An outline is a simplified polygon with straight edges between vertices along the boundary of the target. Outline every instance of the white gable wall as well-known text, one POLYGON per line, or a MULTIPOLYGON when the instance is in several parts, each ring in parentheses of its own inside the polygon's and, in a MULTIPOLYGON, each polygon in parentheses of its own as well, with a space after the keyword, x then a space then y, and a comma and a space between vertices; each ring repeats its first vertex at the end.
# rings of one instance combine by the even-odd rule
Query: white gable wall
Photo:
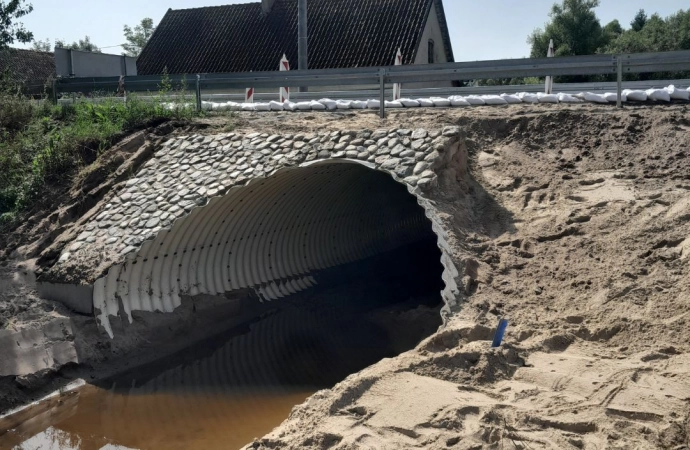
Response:
MULTIPOLYGON (((428 47, 428 43, 431 38, 434 42, 434 61, 437 63, 443 63, 448 62, 446 55, 446 51, 443 36, 438 18, 435 2, 431 8, 414 62, 414 64, 428 64, 429 60, 428 47)), ((405 96, 404 87, 413 88, 436 87, 452 87, 452 82, 447 82, 410 83, 403 84, 403 97, 405 96)))
POLYGON ((414 64, 427 64, 429 59, 428 50, 428 43, 431 38, 434 42, 434 46, 435 50, 434 55, 434 61, 437 63, 443 63, 447 62, 446 53, 443 36, 438 18, 435 2, 432 6, 421 40, 419 49, 418 49, 414 64))

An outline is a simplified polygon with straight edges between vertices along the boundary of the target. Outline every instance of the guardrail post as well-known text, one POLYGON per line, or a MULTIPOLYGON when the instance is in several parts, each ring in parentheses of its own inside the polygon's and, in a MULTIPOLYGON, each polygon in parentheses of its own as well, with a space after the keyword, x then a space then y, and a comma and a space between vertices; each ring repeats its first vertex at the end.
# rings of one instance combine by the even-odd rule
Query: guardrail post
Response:
POLYGON ((379 73, 380 83, 380 119, 386 119, 385 104, 385 73, 386 75, 385 69, 380 69, 379 73))
POLYGON ((53 79, 52 81, 51 92, 51 101, 53 105, 57 105, 58 104, 58 100, 57 85, 58 87, 57 79, 53 79))
POLYGON ((202 108, 201 91, 201 86, 200 81, 201 77, 198 73, 196 76, 196 86, 195 90, 196 94, 196 108, 197 112, 200 112, 202 108))
POLYGON ((623 68, 623 60, 622 55, 618 55, 617 58, 617 108, 622 108, 622 90, 623 68))

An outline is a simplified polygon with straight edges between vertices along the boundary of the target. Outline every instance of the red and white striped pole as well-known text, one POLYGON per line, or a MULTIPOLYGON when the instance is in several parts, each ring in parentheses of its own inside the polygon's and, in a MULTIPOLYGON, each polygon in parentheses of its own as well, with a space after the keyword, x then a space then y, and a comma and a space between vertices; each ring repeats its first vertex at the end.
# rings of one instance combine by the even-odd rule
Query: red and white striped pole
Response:
POLYGON ((245 94, 245 103, 253 103, 254 101, 254 92, 255 92, 254 88, 247 88, 245 94))
MULTIPOLYGON (((283 103, 290 100, 290 87, 281 87, 279 95, 280 95, 280 102, 283 103)), ((289 62, 285 53, 280 61, 279 70, 282 71, 289 71, 290 67, 289 62)))
MULTIPOLYGON (((395 83, 393 87, 393 100, 396 101, 400 99, 401 97, 401 84, 399 83, 395 83)), ((402 63, 402 57, 401 50, 399 47, 398 49, 395 57, 395 61, 394 65, 398 66, 403 64, 402 63)))
MULTIPOLYGON (((553 86, 553 77, 549 76, 546 77, 545 86, 545 94, 552 94, 553 86)), ((553 39, 551 39, 549 45, 549 47, 547 53, 547 57, 551 58, 555 56, 554 44, 553 39)))

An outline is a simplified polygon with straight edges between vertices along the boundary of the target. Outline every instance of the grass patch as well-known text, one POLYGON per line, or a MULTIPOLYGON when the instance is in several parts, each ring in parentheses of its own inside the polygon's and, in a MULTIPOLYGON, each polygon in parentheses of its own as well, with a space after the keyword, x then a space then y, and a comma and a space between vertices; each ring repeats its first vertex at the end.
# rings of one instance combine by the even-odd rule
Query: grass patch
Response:
POLYGON ((107 98, 98 103, 82 101, 73 104, 53 106, 47 102, 36 102, 10 92, 0 92, 0 230, 14 223, 20 215, 46 196, 54 195, 56 188, 70 184, 76 174, 87 169, 116 139, 127 133, 166 119, 191 119, 197 112, 185 102, 166 103, 162 95, 157 101, 142 101, 132 96, 128 97, 126 104, 121 98, 107 98))

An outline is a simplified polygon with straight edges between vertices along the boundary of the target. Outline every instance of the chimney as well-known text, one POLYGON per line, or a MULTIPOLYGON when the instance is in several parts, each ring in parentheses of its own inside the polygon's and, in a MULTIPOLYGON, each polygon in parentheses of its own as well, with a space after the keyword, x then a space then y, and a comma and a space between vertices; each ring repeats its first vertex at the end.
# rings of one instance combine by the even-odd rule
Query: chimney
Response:
POLYGON ((264 14, 268 14, 271 10, 275 1, 276 0, 261 0, 261 4, 262 8, 264 14))

